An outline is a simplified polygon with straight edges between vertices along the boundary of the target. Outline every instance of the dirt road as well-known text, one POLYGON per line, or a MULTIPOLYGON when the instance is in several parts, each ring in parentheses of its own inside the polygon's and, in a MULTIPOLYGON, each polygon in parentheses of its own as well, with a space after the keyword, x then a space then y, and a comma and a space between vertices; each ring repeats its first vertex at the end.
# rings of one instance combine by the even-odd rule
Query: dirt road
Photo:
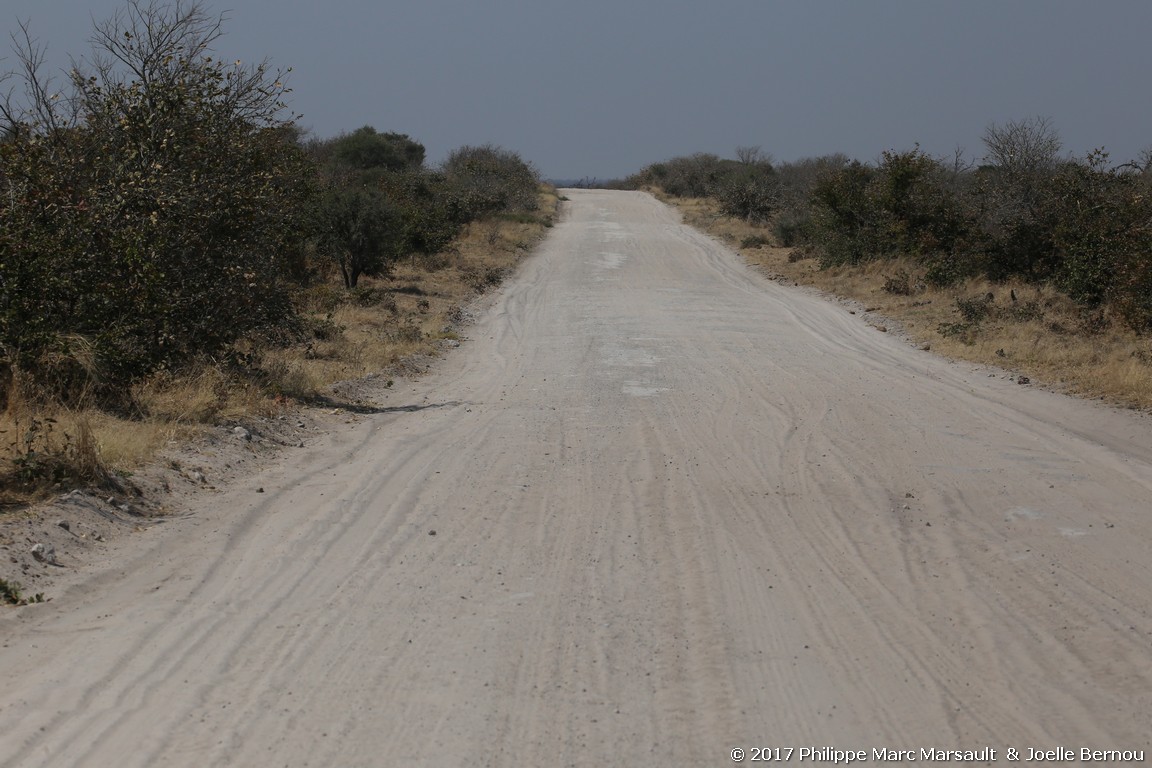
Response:
POLYGON ((108 568, 48 604, 0 613, 0 764, 7 766, 724 766, 732 748, 781 747, 996 749, 1152 749, 1152 420, 1026 387, 912 348, 836 305, 766 281, 645 194, 571 190, 567 216, 435 375, 392 392, 375 415, 193 509, 191 517, 139 536, 108 568))

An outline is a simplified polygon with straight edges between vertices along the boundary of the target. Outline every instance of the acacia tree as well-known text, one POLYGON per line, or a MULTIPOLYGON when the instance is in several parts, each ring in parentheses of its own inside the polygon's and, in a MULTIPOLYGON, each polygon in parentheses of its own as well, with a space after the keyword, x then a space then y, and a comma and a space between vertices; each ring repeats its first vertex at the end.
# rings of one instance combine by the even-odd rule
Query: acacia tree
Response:
POLYGON ((356 288, 360 277, 387 274, 403 247, 403 226, 398 212, 390 203, 385 193, 379 189, 367 186, 352 186, 332 185, 325 192, 320 207, 319 244, 338 264, 345 287, 350 290, 356 288))
POLYGON ((5 140, 0 186, 0 366, 34 369, 49 355, 66 358, 78 339, 94 352, 101 381, 109 391, 159 366, 177 366, 195 356, 218 354, 244 334, 282 322, 292 313, 284 278, 285 259, 300 236, 312 179, 286 115, 284 73, 260 64, 225 63, 212 56, 212 46, 221 36, 223 18, 209 15, 199 3, 130 0, 123 11, 94 29, 92 58, 74 63, 66 90, 56 93, 43 71, 43 54, 27 34, 18 52, 23 94, 9 94, 0 111, 5 140))

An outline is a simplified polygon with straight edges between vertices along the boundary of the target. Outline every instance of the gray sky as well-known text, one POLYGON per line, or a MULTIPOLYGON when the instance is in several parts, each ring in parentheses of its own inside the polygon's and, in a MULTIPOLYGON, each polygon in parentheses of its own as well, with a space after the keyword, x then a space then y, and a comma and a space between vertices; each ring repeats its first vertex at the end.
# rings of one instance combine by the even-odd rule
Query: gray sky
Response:
MULTIPOLYGON (((736 146, 758 145, 781 161, 838 151, 872 161, 885 149, 909 149, 917 142, 932 154, 950 155, 958 145, 978 159, 984 154, 980 136, 989 123, 1039 116, 1051 117, 1067 148, 1078 155, 1103 145, 1119 163, 1152 145, 1152 105, 1147 82, 1152 70, 1152 1, 1071 2, 1067 0, 866 1, 790 0, 392 0, 383 3, 364 0, 212 0, 207 7, 229 16, 218 52, 227 58, 262 59, 293 68, 291 103, 304 125, 323 137, 369 124, 383 131, 401 131, 424 143, 433 163, 462 144, 494 143, 517 151, 550 178, 619 177, 659 160, 703 150, 731 157, 736 146)), ((123 4, 114 0, 0 0, 0 32, 8 33, 24 18, 61 65, 70 53, 84 53, 92 18, 104 19, 123 4)))

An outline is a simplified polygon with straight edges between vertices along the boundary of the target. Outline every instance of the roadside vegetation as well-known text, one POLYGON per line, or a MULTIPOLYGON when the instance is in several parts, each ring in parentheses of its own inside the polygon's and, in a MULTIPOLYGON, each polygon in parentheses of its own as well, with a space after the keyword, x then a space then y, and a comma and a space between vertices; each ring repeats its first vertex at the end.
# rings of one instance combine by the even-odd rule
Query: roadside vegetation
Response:
POLYGON ((1152 154, 1117 165, 1100 149, 1080 158, 1063 155, 1060 138, 1048 119, 1032 119, 987 127, 984 137, 986 155, 979 165, 959 153, 949 158, 932 157, 918 149, 884 152, 876 163, 864 163, 840 154, 777 164, 757 148, 738 149, 735 161, 701 153, 651 165, 627 180, 632 188, 649 188, 680 207, 687 220, 726 241, 775 278, 807 284, 863 303, 867 309, 898 322, 923 346, 957 358, 997 365, 1071 391, 1139 408, 1152 408, 1152 154))
POLYGON ((424 146, 411 137, 365 126, 327 140, 309 136, 297 127, 287 105, 287 71, 217 59, 214 50, 223 22, 196 2, 129 0, 119 14, 94 28, 92 49, 61 80, 46 72, 44 50, 26 27, 9 60, 18 64, 0 83, 0 504, 19 503, 75 483, 117 486, 123 476, 173 439, 194 433, 200 425, 273 413, 290 403, 317 399, 333 382, 387 370, 410 356, 433 354, 449 339, 464 303, 501 280, 553 221, 558 197, 519 154, 493 145, 457 148, 439 168, 427 167, 424 146))

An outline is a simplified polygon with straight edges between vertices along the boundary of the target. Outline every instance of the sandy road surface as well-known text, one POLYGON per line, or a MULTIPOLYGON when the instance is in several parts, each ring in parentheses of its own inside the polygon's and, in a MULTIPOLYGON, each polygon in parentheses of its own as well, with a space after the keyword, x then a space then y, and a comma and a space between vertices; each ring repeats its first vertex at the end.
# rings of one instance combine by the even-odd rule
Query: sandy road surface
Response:
POLYGON ((49 604, 5 613, 0 626, 0 762, 5 766, 724 766, 736 745, 941 748, 1152 748, 1152 427, 1148 419, 1024 387, 910 348, 834 305, 760 279, 651 198, 637 193, 571 191, 568 216, 436 375, 390 395, 384 411, 194 510, 192 517, 146 535, 115 566, 49 604))

